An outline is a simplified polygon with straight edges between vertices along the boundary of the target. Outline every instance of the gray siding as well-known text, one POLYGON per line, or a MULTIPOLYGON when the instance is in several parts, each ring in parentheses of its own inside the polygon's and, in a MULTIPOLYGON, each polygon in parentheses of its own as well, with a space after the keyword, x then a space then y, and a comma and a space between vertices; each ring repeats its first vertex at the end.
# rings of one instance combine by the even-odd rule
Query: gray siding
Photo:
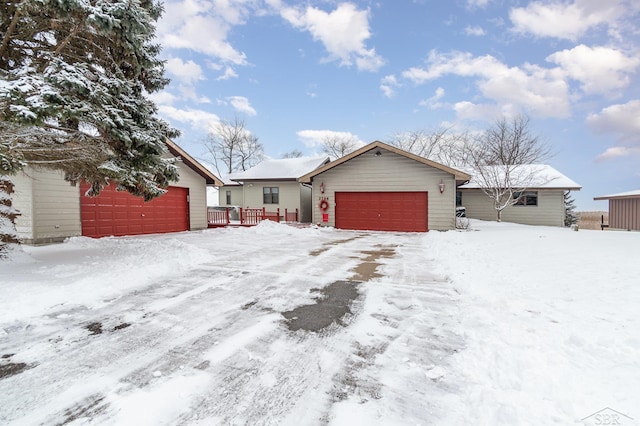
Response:
POLYGON ((206 190, 206 184, 205 179, 190 168, 182 163, 182 161, 178 161, 179 173, 179 179, 177 183, 172 183, 171 186, 182 187, 189 188, 189 196, 190 230, 207 229, 207 213, 206 190))
POLYGON ((219 202, 218 206, 238 206, 242 207, 244 203, 243 202, 243 187, 238 185, 221 186, 218 192, 219 202), (226 194, 227 191, 231 191, 231 203, 227 205, 226 194))
POLYGON ((609 229, 640 230, 640 198, 628 198, 624 199, 609 199, 609 229))
POLYGON ((322 213, 319 208, 320 200, 324 197, 328 198, 329 206, 328 211, 329 221, 326 225, 335 226, 335 192, 387 192, 410 191, 428 191, 428 229, 433 230, 447 230, 455 228, 455 180, 453 175, 400 155, 384 150, 379 158, 372 150, 313 177, 313 223, 322 223, 322 213), (445 185, 444 193, 440 194, 438 186, 441 179, 445 185), (319 185, 324 181, 325 193, 321 195, 319 185))
MULTIPOLYGON (((502 215, 502 221, 531 225, 560 226, 564 226, 564 203, 563 190, 538 190, 538 206, 511 206, 503 210, 502 215)), ((462 190, 462 204, 466 209, 466 213, 467 217, 483 220, 494 221, 498 218, 493 205, 492 199, 485 194, 480 189, 462 190)))
POLYGON ((280 216, 283 217, 286 209, 290 211, 300 210, 301 204, 301 184, 296 181, 245 181, 243 186, 244 188, 244 203, 243 207, 254 208, 264 208, 268 211, 275 211, 280 208, 280 216), (278 187, 279 195, 279 204, 263 204, 263 187, 278 187))
POLYGON ((47 170, 39 170, 28 168, 23 172, 19 173, 14 179, 16 186, 16 192, 14 199, 14 204, 21 214, 16 223, 19 237, 22 241, 28 244, 36 244, 58 242, 68 237, 81 235, 79 186, 74 186, 65 180, 62 172, 47 170))

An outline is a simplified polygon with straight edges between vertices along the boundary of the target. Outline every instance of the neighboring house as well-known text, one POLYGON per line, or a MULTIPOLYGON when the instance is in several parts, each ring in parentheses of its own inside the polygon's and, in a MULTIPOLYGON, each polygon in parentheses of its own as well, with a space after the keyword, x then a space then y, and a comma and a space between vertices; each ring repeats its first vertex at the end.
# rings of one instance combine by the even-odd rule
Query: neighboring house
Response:
POLYGON ((243 188, 241 183, 232 181, 227 177, 222 178, 223 186, 218 189, 218 205, 223 207, 240 206, 240 208, 243 204, 243 188))
POLYGON ((298 179, 302 183, 312 185, 313 223, 345 229, 395 231, 410 231, 447 230, 455 228, 455 211, 456 187, 470 179, 468 174, 380 142, 375 141, 349 154, 308 173, 298 179))
POLYGON ((223 186, 220 190, 220 206, 227 205, 227 193, 231 198, 231 205, 247 208, 264 208, 268 211, 275 211, 279 209, 281 217, 284 217, 285 211, 293 212, 298 208, 298 221, 303 222, 311 222, 311 190, 310 186, 299 183, 297 178, 329 162, 329 157, 308 157, 277 159, 266 159, 257 165, 245 171, 228 176, 228 180, 241 184, 241 196, 236 186, 223 186), (237 202, 235 197, 240 198, 237 202))
POLYGON ((609 200, 609 221, 608 226, 610 229, 633 230, 640 230, 640 190, 636 190, 605 196, 595 197, 594 200, 609 200))
POLYGON ((69 237, 82 235, 93 237, 129 235, 170 232, 201 229, 207 228, 206 186, 223 184, 220 180, 172 141, 166 141, 170 155, 178 157, 179 180, 170 186, 166 194, 146 203, 139 197, 135 197, 125 191, 116 191, 114 185, 106 186, 97 198, 84 195, 89 186, 84 182, 74 185, 64 180, 62 172, 28 168, 13 178, 15 189, 13 196, 13 206, 21 212, 15 223, 19 237, 24 243, 33 244, 57 242, 69 237))
MULTIPOLYGON (((549 165, 536 164, 518 166, 513 174, 517 176, 519 171, 521 176, 526 176, 527 182, 514 182, 514 187, 524 188, 524 195, 515 205, 505 208, 502 212, 502 221, 533 225, 558 226, 564 226, 565 209, 564 192, 574 190, 580 190, 581 186, 549 165)), ((483 192, 479 183, 472 178, 468 183, 461 185, 458 189, 457 205, 466 208, 466 217, 484 220, 495 221, 497 216, 493 200, 483 192)))

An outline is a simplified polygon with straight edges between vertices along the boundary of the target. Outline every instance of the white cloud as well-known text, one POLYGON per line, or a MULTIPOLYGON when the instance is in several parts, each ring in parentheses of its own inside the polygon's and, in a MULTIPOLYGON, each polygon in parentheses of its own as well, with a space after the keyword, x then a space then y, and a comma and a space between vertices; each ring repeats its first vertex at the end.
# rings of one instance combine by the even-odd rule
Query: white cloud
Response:
POLYGON ((245 54, 236 50, 227 40, 227 35, 233 26, 243 24, 245 18, 249 11, 247 2, 229 0, 217 1, 195 0, 185 0, 181 1, 168 1, 164 4, 165 12, 158 23, 158 38, 165 49, 187 49, 205 54, 225 62, 244 66, 247 62, 245 54))
POLYGON ((486 99, 494 101, 500 109, 515 110, 522 108, 531 114, 540 117, 566 117, 570 115, 569 91, 568 84, 563 80, 564 75, 558 68, 547 69, 531 64, 525 64, 521 67, 510 67, 490 55, 474 57, 471 53, 457 52, 446 54, 431 52, 426 68, 413 67, 402 73, 403 77, 417 84, 440 78, 446 75, 477 78, 477 86, 481 93, 486 99))
POLYGON ((533 1, 525 7, 512 8, 509 15, 516 32, 533 35, 539 37, 551 37, 563 39, 576 40, 583 35, 590 29, 602 25, 614 26, 617 19, 625 14, 625 0, 577 0, 568 2, 564 1, 554 0, 552 1, 533 1))
POLYGON ((566 72, 569 77, 580 82, 584 92, 590 94, 595 93, 609 95, 628 86, 631 80, 629 75, 640 65, 640 61, 637 57, 625 56, 621 51, 607 47, 590 47, 583 45, 579 45, 574 48, 557 52, 547 57, 547 61, 560 65, 566 72))
POLYGON ((470 7, 484 7, 489 4, 489 2, 492 0, 467 0, 467 5, 470 7))
POLYGON ((251 1, 243 0, 209 0, 209 3, 213 3, 213 9, 217 15, 230 24, 235 25, 244 24, 248 10, 247 6, 251 5, 251 1))
POLYGON ((618 104, 602 109, 600 113, 591 114, 587 119, 587 124, 597 132, 606 133, 610 133, 616 135, 618 145, 610 148, 598 157, 600 160, 636 154, 640 154, 640 100, 633 100, 623 104, 618 104))
POLYGON ((179 109, 169 105, 159 105, 159 115, 170 121, 177 121, 181 123, 186 123, 192 126, 208 132, 210 131, 214 131, 221 119, 215 114, 200 110, 188 109, 179 109))
POLYGON ((521 112, 519 108, 512 104, 499 105, 491 104, 477 104, 467 101, 462 101, 454 104, 453 108, 456 113, 456 117, 460 120, 468 120, 491 121, 501 117, 515 117, 521 112))
POLYGON ((312 98, 316 98, 317 96, 317 91, 316 93, 317 85, 315 84, 311 84, 306 92, 308 96, 312 98))
POLYGON ((175 88, 180 92, 180 99, 185 100, 191 100, 200 103, 206 103, 210 102, 207 98, 199 95, 195 87, 197 82, 205 79, 202 69, 198 64, 191 60, 185 62, 181 58, 173 57, 166 60, 165 67, 172 80, 178 83, 171 86, 175 88))
POLYGON ((613 160, 619 158, 629 157, 634 156, 640 156, 640 148, 632 148, 616 146, 609 148, 600 154, 596 157, 596 161, 604 161, 613 160))
POLYGON ((230 67, 226 67, 224 73, 220 76, 215 79, 218 80, 227 80, 233 78, 237 78, 238 74, 234 71, 234 69, 230 67))
POLYGON ((403 77, 408 79, 417 84, 421 84, 427 81, 436 79, 448 74, 455 74, 461 76, 484 76, 489 79, 492 75, 506 71, 508 67, 490 55, 474 57, 471 53, 454 51, 448 54, 441 54, 433 50, 428 57, 428 68, 413 67, 402 73, 403 77))
POLYGON ((250 116, 255 116, 257 113, 255 109, 251 106, 249 101, 246 97, 238 96, 232 96, 227 98, 229 102, 234 108, 235 110, 246 114, 250 116))
POLYGON ((165 90, 153 93, 146 95, 157 105, 170 105, 177 101, 178 97, 165 90))
POLYGON ((177 89, 180 93, 180 100, 187 100, 202 104, 211 103, 211 100, 205 96, 201 96, 195 86, 191 85, 184 84, 179 86, 178 84, 177 89))
POLYGON ((356 136, 349 132, 345 132, 328 130, 301 130, 296 133, 300 140, 309 148, 318 148, 322 146, 325 139, 334 137, 339 138, 351 139, 352 138, 357 141, 357 149, 366 144, 356 136))
POLYGON ((445 89, 441 88, 443 87, 438 87, 435 92, 433 96, 428 99, 424 100, 419 103, 422 106, 427 106, 432 109, 436 109, 441 107, 444 105, 443 104, 439 102, 445 94, 445 89))
POLYGON ((380 84, 380 89, 381 89, 385 97, 390 98, 394 96, 396 92, 395 91, 393 88, 388 85, 386 85, 382 84, 381 86, 380 84))
POLYGON ((165 62, 165 67, 169 74, 175 77, 179 81, 186 84, 193 84, 200 80, 204 79, 202 68, 192 60, 185 62, 180 58, 170 58, 165 62))
POLYGON ((393 97, 395 94, 395 88, 399 87, 400 85, 395 75, 388 75, 381 79, 380 88, 385 96, 389 98, 393 97))
POLYGON ((483 28, 479 26, 467 26, 464 30, 464 31, 466 35, 475 36, 484 36, 485 32, 483 28))
POLYGON ((600 131, 607 132, 613 132, 628 136, 628 139, 638 139, 640 143, 640 100, 633 100, 623 104, 616 104, 603 109, 600 113, 590 115, 587 120, 588 124, 600 131))
POLYGON ((348 3, 341 3, 333 12, 326 12, 320 9, 310 6, 303 8, 285 7, 280 10, 281 16, 294 27, 309 32, 315 41, 320 41, 329 53, 328 61, 339 60, 341 65, 350 66, 355 63, 356 67, 361 70, 376 71, 384 64, 384 60, 376 53, 374 48, 368 49, 365 44, 366 40, 370 38, 371 34, 369 28, 369 10, 358 10, 354 4, 348 3))

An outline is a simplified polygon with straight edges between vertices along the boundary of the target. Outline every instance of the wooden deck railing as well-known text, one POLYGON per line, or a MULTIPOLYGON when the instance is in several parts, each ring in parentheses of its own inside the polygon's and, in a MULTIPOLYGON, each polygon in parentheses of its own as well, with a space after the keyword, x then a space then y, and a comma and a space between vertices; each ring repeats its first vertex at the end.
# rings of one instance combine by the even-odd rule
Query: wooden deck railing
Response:
POLYGON ((259 222, 263 220, 263 209, 247 208, 240 208, 240 220, 241 224, 251 225, 255 225, 259 223, 259 222))
POLYGON ((298 222, 298 209, 296 208, 294 212, 288 211, 289 210, 285 209, 284 221, 287 222, 298 222))
MULTIPOLYGON (((269 220, 277 222, 281 221, 279 208, 274 211, 268 211, 264 208, 240 208, 239 214, 240 224, 241 225, 249 226, 256 225, 264 220, 269 220)), ((229 211, 229 207, 224 210, 218 210, 211 208, 207 208, 207 219, 209 227, 213 227, 226 226, 231 224, 229 211)), ((283 220, 286 222, 298 222, 299 218, 298 213, 298 208, 293 211, 289 211, 285 209, 283 220)))
POLYGON ((227 208, 224 210, 216 210, 208 207, 207 212, 207 217, 208 227, 212 227, 227 226, 230 222, 229 209, 227 208))
POLYGON ((279 207, 275 212, 271 212, 267 211, 263 208, 262 215, 262 219, 265 220, 270 220, 276 222, 280 222, 280 212, 279 207))

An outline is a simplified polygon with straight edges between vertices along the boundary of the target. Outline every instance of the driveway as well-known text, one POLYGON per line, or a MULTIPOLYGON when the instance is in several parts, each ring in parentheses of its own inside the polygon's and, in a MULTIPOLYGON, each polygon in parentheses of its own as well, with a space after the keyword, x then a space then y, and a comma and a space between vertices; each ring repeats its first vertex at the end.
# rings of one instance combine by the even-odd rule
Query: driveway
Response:
POLYGON ((0 328, 0 423, 5 424, 329 424, 428 424, 441 417, 441 401, 458 391, 456 378, 446 372, 450 356, 463 348, 459 335, 457 293, 450 283, 430 273, 429 253, 425 250, 427 234, 377 233, 288 228, 278 224, 249 229, 226 229, 158 236, 100 240, 76 239, 56 247, 26 249, 37 262, 32 266, 7 268, 8 290, 15 289, 18 297, 32 285, 35 307, 1 317, 0 328), (49 304, 36 297, 47 291, 49 304))

